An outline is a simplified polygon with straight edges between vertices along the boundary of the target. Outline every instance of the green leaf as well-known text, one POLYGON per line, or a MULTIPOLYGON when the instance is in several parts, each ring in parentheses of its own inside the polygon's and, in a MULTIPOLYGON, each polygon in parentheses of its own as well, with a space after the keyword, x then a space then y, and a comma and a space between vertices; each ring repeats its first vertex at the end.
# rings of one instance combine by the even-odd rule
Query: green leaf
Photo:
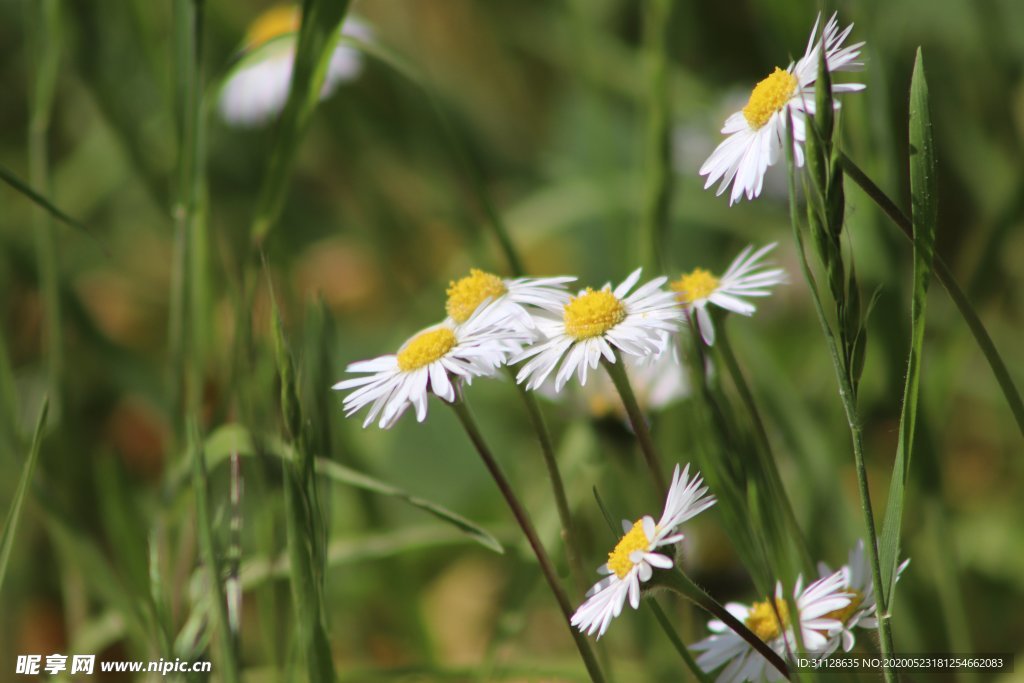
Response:
MULTIPOLYGON (((989 365, 1013 415, 1019 430, 1024 436, 1024 402, 1003 359, 975 309, 940 254, 934 254, 934 270, 936 276, 957 308, 989 365)), ((911 243, 915 242, 911 221, 893 201, 844 153, 841 158, 845 172, 890 219, 911 243)))
POLYGON ((910 104, 910 170, 914 261, 913 270, 913 296, 911 304, 911 340, 899 433, 899 439, 879 551, 885 605, 889 602, 899 554, 899 536, 915 433, 925 326, 928 285, 931 279, 937 216, 937 194, 936 171, 928 102, 928 92, 921 52, 918 48, 911 85, 910 104))
MULTIPOLYGON (((318 474, 332 481, 401 500, 430 514, 454 526, 485 547, 498 553, 504 553, 502 545, 494 536, 477 524, 442 506, 387 483, 323 457, 315 458, 315 467, 318 474)), ((233 452, 243 456, 252 456, 257 452, 252 437, 245 427, 232 423, 220 427, 210 434, 204 445, 207 467, 211 470, 228 459, 233 452)), ((268 454, 290 461, 292 457, 290 448, 279 441, 261 441, 268 454)), ((181 473, 176 472, 173 482, 181 473)))
POLYGON ((264 177, 251 230, 253 244, 261 244, 279 216, 287 191, 288 181, 298 149, 319 99, 331 53, 337 43, 339 28, 349 6, 348 0, 305 0, 302 5, 302 19, 297 42, 290 91, 278 128, 268 167, 264 177))
POLYGON ((405 491, 334 462, 323 458, 317 458, 316 469, 318 473, 334 481, 402 500, 456 527, 485 547, 499 554, 504 552, 502 546, 495 537, 479 526, 467 519, 435 503, 410 494, 405 491))
POLYGON ((22 473, 10 507, 6 516, 2 534, 0 534, 0 590, 2 588, 16 533, 18 524, 31 481, 35 466, 38 459, 42 437, 42 433, 48 411, 49 402, 44 397, 28 456, 22 468, 22 473))

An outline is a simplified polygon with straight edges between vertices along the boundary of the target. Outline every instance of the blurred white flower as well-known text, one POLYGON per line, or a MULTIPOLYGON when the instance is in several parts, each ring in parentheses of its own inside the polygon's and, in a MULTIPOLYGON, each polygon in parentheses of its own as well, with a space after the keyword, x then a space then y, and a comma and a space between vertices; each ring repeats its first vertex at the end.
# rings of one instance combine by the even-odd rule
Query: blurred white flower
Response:
MULTIPOLYGON (((277 6, 268 10, 254 21, 247 32, 243 56, 228 75, 220 91, 219 108, 221 115, 229 124, 247 127, 264 125, 278 115, 284 107, 289 91, 298 31, 301 17, 297 6, 277 6)), ((339 41, 332 52, 320 95, 321 99, 328 98, 341 83, 352 80, 361 73, 363 58, 358 50, 340 43, 341 36, 345 35, 366 41, 371 39, 372 33, 367 24, 357 18, 347 16, 338 35, 339 41)))
MULTIPOLYGON (((877 629, 876 608, 873 583, 863 540, 859 540, 854 548, 849 552, 848 563, 837 570, 844 578, 844 589, 852 594, 851 602, 847 607, 829 615, 840 623, 840 627, 829 633, 830 640, 826 651, 830 653, 836 650, 841 643, 844 651, 849 652, 855 644, 854 628, 877 629)), ((899 579, 900 575, 909 563, 909 558, 898 565, 894 583, 899 579)), ((827 564, 819 563, 818 567, 820 575, 824 576, 832 573, 827 564)))
MULTIPOLYGON (((802 577, 797 580, 793 594, 798 612, 798 620, 791 619, 788 604, 782 597, 782 585, 778 582, 774 599, 757 602, 749 606, 739 603, 728 603, 725 607, 733 616, 783 658, 797 649, 793 623, 799 623, 804 647, 808 653, 819 653, 823 656, 829 640, 825 634, 839 627, 840 622, 829 615, 847 607, 851 602, 851 595, 844 590, 844 578, 841 572, 837 572, 802 588, 802 577)), ((719 619, 708 621, 708 628, 713 634, 693 645, 691 649, 700 652, 696 662, 705 672, 710 673, 724 666, 715 683, 740 683, 744 681, 780 681, 784 677, 766 658, 719 619)))

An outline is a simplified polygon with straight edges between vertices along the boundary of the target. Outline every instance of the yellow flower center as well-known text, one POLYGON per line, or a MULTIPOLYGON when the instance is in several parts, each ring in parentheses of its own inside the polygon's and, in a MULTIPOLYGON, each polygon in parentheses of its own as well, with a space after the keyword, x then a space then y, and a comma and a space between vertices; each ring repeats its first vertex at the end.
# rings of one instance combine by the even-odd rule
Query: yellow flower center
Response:
POLYGON ((744 623, 758 638, 767 643, 781 635, 781 631, 779 622, 780 618, 784 629, 789 627, 789 614, 787 602, 777 597, 774 600, 774 610, 770 601, 758 602, 754 603, 744 623))
POLYGON ((670 288, 677 293, 678 300, 684 304, 708 297, 718 288, 720 281, 706 269, 696 268, 692 272, 683 275, 677 280, 671 283, 670 288))
POLYGON ((595 291, 588 287, 585 292, 573 298, 564 307, 563 319, 566 333, 577 340, 583 340, 603 334, 623 321, 627 314, 625 306, 609 289, 595 291))
POLYGON ((273 7, 268 10, 255 19, 248 29, 246 37, 246 44, 251 47, 259 46, 273 39, 286 34, 296 32, 299 28, 301 16, 297 7, 281 5, 273 7))
POLYGON ((845 625, 848 620, 860 607, 864 600, 864 595, 858 590, 851 588, 847 591, 853 594, 849 605, 845 607, 826 614, 821 618, 828 619, 834 619, 841 622, 845 625))
POLYGON ((453 331, 446 327, 440 327, 435 329, 422 332, 407 342, 397 354, 397 362, 399 369, 405 372, 417 369, 439 360, 456 345, 456 337, 453 331))
POLYGON ((635 564, 630 560, 630 555, 637 550, 646 551, 650 542, 643 529, 643 519, 636 521, 630 530, 620 540, 611 553, 609 553, 607 566, 620 579, 624 579, 635 564))
POLYGON ((502 279, 495 275, 478 269, 471 269, 469 275, 456 281, 451 281, 447 290, 446 313, 458 323, 465 323, 484 301, 490 298, 496 298, 506 293, 507 289, 502 279))
POLYGON ((747 104, 742 111, 744 116, 751 127, 756 130, 764 126, 775 112, 779 111, 790 98, 797 88, 798 82, 796 77, 786 71, 776 67, 772 74, 757 83, 750 96, 747 104))

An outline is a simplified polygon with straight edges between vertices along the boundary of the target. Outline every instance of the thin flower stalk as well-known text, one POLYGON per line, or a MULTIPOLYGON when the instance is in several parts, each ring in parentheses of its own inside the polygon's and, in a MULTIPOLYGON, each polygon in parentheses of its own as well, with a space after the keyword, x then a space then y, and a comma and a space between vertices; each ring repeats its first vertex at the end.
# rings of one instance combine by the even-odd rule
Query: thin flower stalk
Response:
MULTIPOLYGON (((789 194, 791 221, 802 271, 812 293, 812 299, 830 354, 839 386, 839 393, 851 435, 858 485, 858 489, 867 535, 867 542, 874 589, 878 599, 876 603, 879 626, 880 644, 883 657, 888 658, 894 649, 884 596, 878 553, 877 533, 871 501, 864 458, 862 429, 856 403, 856 394, 825 312, 820 292, 806 258, 800 226, 796 196, 796 181, 792 150, 792 145, 787 145, 787 154, 789 165, 789 194)), ((884 672, 887 683, 895 681, 896 677, 891 667, 885 667, 884 672)), ((792 141, 793 127, 791 122, 788 134, 792 141)))
POLYGON ((645 464, 651 476, 658 495, 664 497, 668 491, 668 487, 664 472, 661 466, 661 460, 648 426, 647 419, 639 405, 624 367, 621 356, 616 349, 614 361, 601 359, 621 398, 631 426, 637 438, 645 464))
POLYGON ((564 589, 559 580, 555 568, 541 542, 526 510, 516 495, 511 485, 483 437, 464 399, 460 395, 451 405, 460 423, 495 482, 521 530, 525 536, 540 566, 543 575, 558 604, 593 683, 604 683, 605 679, 590 644, 584 636, 571 626, 572 608, 564 589))
POLYGON ((521 384, 515 384, 524 404, 531 424, 536 433, 554 496, 561 526, 561 536, 565 547, 567 563, 577 591, 584 591, 586 582, 570 507, 563 480, 558 465, 551 436, 536 397, 521 384))

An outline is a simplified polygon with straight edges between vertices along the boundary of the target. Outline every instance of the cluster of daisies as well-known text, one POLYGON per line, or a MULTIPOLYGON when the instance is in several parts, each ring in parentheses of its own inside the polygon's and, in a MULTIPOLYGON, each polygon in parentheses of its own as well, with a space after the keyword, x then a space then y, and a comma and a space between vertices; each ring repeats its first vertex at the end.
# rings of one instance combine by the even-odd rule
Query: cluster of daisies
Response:
MULTIPOLYGON (((696 327, 704 344, 713 345, 716 337, 710 306, 748 316, 756 310, 751 298, 766 296, 786 278, 782 269, 768 267, 764 260, 774 243, 758 249, 745 248, 720 277, 700 267, 671 282, 664 276, 642 283, 639 268, 619 284, 569 292, 573 277, 507 279, 478 269, 449 284, 444 320, 411 336, 395 353, 351 364, 347 369, 353 376, 333 386, 347 392, 343 404, 348 417, 367 408, 364 424, 390 428, 412 406, 419 422, 426 419, 430 394, 451 404, 474 378, 495 377, 505 367, 524 387, 557 397, 574 378, 580 387, 597 387, 590 400, 607 408, 610 383, 600 363, 623 363, 642 403, 652 407, 687 393, 674 339, 686 322, 696 327)), ((859 70, 861 43, 843 46, 853 26, 841 30, 834 14, 821 32, 816 21, 803 56, 785 69, 777 68, 755 86, 744 109, 728 117, 722 130, 726 136, 699 170, 709 187, 718 182, 718 195, 730 190, 730 204, 761 195, 766 170, 780 161, 791 125, 795 163, 803 166, 807 116, 815 113, 814 89, 822 53, 829 73, 859 70)), ((818 578, 806 586, 798 579, 791 604, 779 584, 773 597, 748 605, 730 602, 725 609, 781 657, 795 650, 797 628, 805 651, 824 654, 854 647, 856 628, 876 628, 874 594, 861 542, 850 552, 848 563, 835 572, 821 565, 818 578), (790 604, 800 612, 791 616, 790 604)), ((600 570, 603 576, 570 620, 581 631, 600 637, 628 603, 636 609, 644 586, 660 571, 673 571, 682 540, 681 525, 716 503, 700 477, 676 466, 661 517, 622 522, 624 533, 600 570)), ((236 125, 261 125, 280 113, 287 97, 300 17, 295 7, 274 8, 255 21, 248 33, 242 55, 222 87, 219 104, 224 119, 236 125)), ((708 672, 719 671, 718 681, 771 680, 781 677, 751 645, 720 620, 708 623, 711 635, 693 645, 699 666, 708 672)), ((342 38, 370 41, 373 33, 361 20, 348 18, 340 30, 328 64, 321 97, 361 72, 361 55, 342 38)), ((858 92, 863 84, 836 83, 833 93, 858 92)))
POLYGON ((674 341, 682 323, 692 319, 709 345, 714 339, 712 318, 706 309, 711 305, 749 316, 756 310, 749 298, 767 296, 773 286, 785 280, 783 269, 766 267, 763 259, 775 244, 754 251, 746 247, 720 278, 699 268, 671 283, 663 276, 639 285, 642 270, 636 269, 617 287, 586 288, 573 295, 566 289, 573 277, 506 279, 478 269, 448 285, 445 319, 409 338, 396 353, 350 364, 346 370, 359 376, 336 383, 335 390, 353 390, 343 398, 347 416, 369 407, 363 426, 377 421, 381 428, 389 428, 411 406, 420 422, 426 419, 430 394, 450 403, 456 400, 461 383, 470 384, 475 377, 494 377, 502 367, 515 367, 515 380, 530 389, 558 395, 573 377, 584 387, 602 362, 626 364, 627 372, 642 377, 644 367, 670 363, 680 373, 674 341))
MULTIPOLYGON (((729 613, 783 659, 797 650, 797 642, 803 642, 803 652, 823 658, 841 648, 848 653, 855 645, 855 629, 877 629, 874 592, 863 542, 859 541, 849 554, 848 562, 835 572, 823 563, 818 566, 819 578, 805 587, 801 576, 794 585, 793 598, 798 614, 792 616, 781 583, 777 583, 774 597, 750 604, 730 603, 725 606, 729 613)), ((571 624, 590 635, 602 636, 614 618, 620 615, 627 600, 633 609, 638 609, 643 584, 651 581, 656 570, 672 571, 684 537, 680 526, 716 503, 699 475, 689 478, 689 465, 681 471, 677 465, 662 513, 657 522, 649 515, 634 522, 623 520, 623 535, 598 572, 607 575, 587 592, 587 599, 572 617, 571 624)), ((697 664, 707 673, 718 671, 717 683, 781 680, 782 676, 750 643, 717 618, 707 624, 712 634, 690 647, 698 653, 697 664)), ((897 568, 897 580, 909 561, 905 561, 897 568)))

